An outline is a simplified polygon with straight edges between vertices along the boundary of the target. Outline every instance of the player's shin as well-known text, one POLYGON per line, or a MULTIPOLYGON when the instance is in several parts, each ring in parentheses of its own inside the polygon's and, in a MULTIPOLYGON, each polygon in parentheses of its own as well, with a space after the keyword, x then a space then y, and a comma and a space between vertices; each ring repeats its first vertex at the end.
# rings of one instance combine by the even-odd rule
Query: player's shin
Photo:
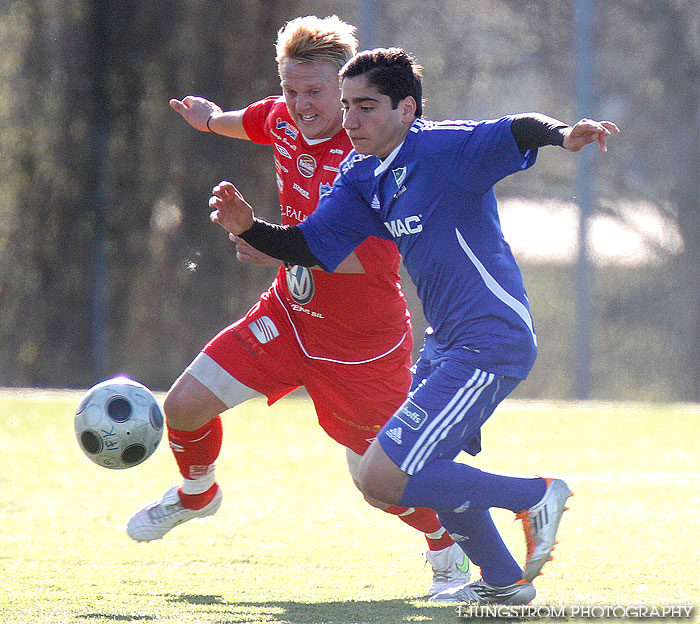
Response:
POLYGON ((218 488, 214 472, 215 462, 220 452, 222 441, 222 429, 221 418, 218 416, 196 431, 186 431, 168 428, 168 435, 171 449, 184 480, 179 492, 180 499, 183 506, 190 509, 200 509, 208 504, 213 498, 218 488))
POLYGON ((426 465, 418 472, 409 478, 401 499, 398 504, 407 506, 426 507, 441 512, 459 511, 465 509, 486 509, 493 507, 508 509, 514 512, 531 507, 541 499, 546 488, 545 479, 513 477, 484 472, 473 467, 446 459, 436 459, 426 465))

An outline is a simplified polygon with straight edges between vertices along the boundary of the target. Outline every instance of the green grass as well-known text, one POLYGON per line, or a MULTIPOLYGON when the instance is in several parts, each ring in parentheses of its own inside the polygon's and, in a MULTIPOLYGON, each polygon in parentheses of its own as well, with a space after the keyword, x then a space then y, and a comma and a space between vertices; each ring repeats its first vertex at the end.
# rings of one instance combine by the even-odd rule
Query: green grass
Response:
MULTIPOLYGON (((155 498, 177 479, 175 465, 165 442, 147 463, 127 471, 109 471, 93 464, 80 451, 73 435, 72 416, 78 397, 75 393, 0 392, 0 551, 0 623, 168 622, 182 624, 242 622, 333 624, 415 622, 460 622, 453 607, 431 605, 419 599, 429 582, 429 570, 423 566, 424 539, 403 524, 365 504, 347 474, 343 450, 324 435, 316 423, 310 403, 300 398, 287 398, 271 409, 257 401, 224 415, 224 445, 217 472, 225 493, 224 506, 215 517, 180 526, 164 539, 150 544, 135 544, 124 534, 124 523, 134 510, 155 498)), ((576 494, 563 519, 556 557, 538 581, 537 605, 692 604, 699 598, 700 531, 697 516, 700 499, 700 408, 687 406, 584 405, 514 402, 504 404, 484 429, 484 451, 474 462, 483 469, 514 474, 564 474, 576 494)), ((523 557, 522 531, 509 512, 493 513, 515 555, 523 557)))

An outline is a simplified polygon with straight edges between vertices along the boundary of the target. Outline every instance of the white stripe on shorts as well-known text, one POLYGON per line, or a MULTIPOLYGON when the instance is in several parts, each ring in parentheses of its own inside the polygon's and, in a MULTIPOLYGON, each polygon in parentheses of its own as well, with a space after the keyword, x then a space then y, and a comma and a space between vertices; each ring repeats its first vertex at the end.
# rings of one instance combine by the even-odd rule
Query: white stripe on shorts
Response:
POLYGON ((185 371, 208 389, 215 395, 229 408, 234 407, 247 400, 264 395, 241 383, 206 353, 200 352, 185 371))
POLYGON ((486 388, 493 382, 495 375, 476 368, 471 378, 463 387, 459 389, 437 417, 431 421, 429 425, 421 435, 402 464, 400 469, 408 474, 412 475, 421 470, 435 447, 441 440, 445 439, 454 425, 462 421, 465 416, 486 388))

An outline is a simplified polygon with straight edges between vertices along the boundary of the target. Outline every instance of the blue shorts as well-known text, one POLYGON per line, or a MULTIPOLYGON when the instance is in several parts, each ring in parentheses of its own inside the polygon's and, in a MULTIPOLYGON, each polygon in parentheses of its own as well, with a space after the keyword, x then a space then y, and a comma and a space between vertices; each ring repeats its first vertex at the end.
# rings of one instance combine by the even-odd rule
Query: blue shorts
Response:
POLYGON ((427 341, 420 358, 413 367, 413 384, 407 399, 381 429, 377 437, 383 449, 402 471, 410 475, 417 473, 430 461, 441 458, 453 459, 462 449, 474 456, 481 450, 480 428, 498 406, 520 383, 519 379, 501 376, 478 369, 468 363, 469 352, 459 347, 441 352, 427 341))

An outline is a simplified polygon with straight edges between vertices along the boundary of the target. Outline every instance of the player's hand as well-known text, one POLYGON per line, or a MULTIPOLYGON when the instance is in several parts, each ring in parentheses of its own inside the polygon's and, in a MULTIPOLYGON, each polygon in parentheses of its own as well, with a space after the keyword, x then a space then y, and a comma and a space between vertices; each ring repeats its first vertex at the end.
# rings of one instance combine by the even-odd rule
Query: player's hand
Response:
POLYGON ((212 115, 221 114, 222 110, 219 106, 212 102, 203 98, 195 96, 187 96, 181 101, 173 98, 169 102, 170 106, 177 112, 193 127, 198 130, 206 132, 211 132, 207 126, 207 122, 212 115))
POLYGON ((619 129, 613 122, 607 121, 603 121, 599 122, 584 118, 572 127, 564 139, 563 146, 566 149, 573 152, 577 152, 587 145, 597 141, 601 152, 607 152, 607 147, 606 140, 608 136, 619 133, 619 129))
POLYGON ((212 189, 212 195, 209 201, 209 205, 212 210, 210 217, 211 221, 219 225, 232 234, 239 235, 252 227, 254 220, 254 211, 233 184, 227 181, 222 181, 212 189))
POLYGON ((236 243, 237 259, 242 262, 252 264, 259 266, 265 266, 278 267, 282 265, 282 261, 267 255, 259 251, 239 237, 233 234, 229 234, 229 239, 236 243))

